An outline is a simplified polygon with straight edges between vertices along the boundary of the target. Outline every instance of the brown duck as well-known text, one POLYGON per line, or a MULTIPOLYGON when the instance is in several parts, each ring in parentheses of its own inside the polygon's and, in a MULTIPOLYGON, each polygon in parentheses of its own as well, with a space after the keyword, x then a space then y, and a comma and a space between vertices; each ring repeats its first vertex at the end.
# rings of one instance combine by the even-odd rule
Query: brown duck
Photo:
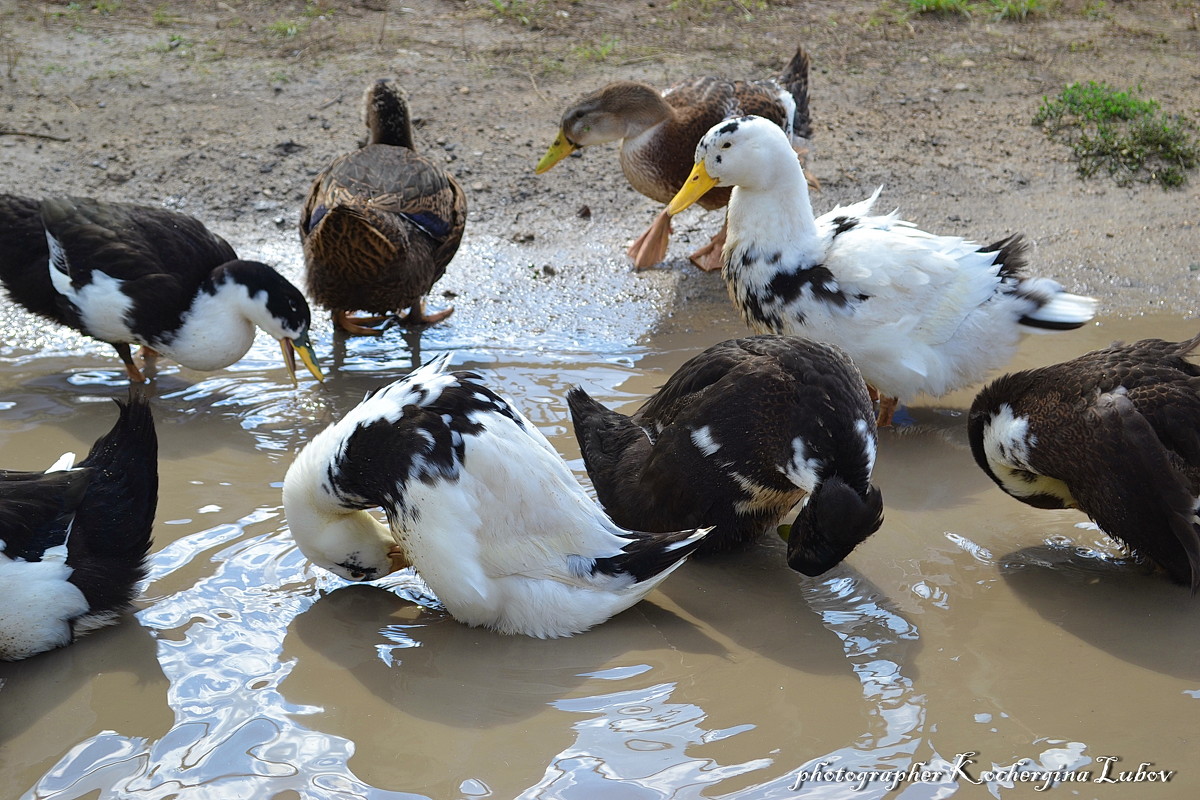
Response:
MULTIPOLYGON (((627 81, 614 82, 580 99, 565 110, 557 137, 534 171, 543 173, 574 151, 585 146, 621 140, 620 161, 623 173, 633 188, 644 195, 666 205, 689 177, 698 140, 714 125, 727 118, 751 114, 771 119, 790 135, 799 154, 805 152, 802 142, 811 136, 808 103, 809 56, 800 47, 777 80, 744 81, 705 76, 682 82, 662 92, 645 84, 627 81)), ((669 216, 664 211, 627 251, 637 269, 647 268, 665 259, 670 232, 669 216)), ((725 227, 707 245, 691 255, 691 260, 704 270, 720 269, 725 227)), ((709 210, 725 207, 731 194, 729 188, 713 188, 698 203, 709 210)))
POLYGON ((465 194, 455 178, 429 159, 414 153, 412 127, 405 93, 394 80, 377 80, 365 91, 364 118, 370 135, 366 146, 337 158, 314 180, 303 209, 299 227, 305 255, 307 290, 312 300, 331 310, 335 324, 353 335, 378 335, 383 328, 369 327, 392 318, 409 327, 437 323, 453 313, 451 308, 427 315, 423 299, 443 273, 459 247, 467 217, 465 194), (371 316, 351 317, 351 311, 368 311, 371 316), (393 315, 407 309, 408 313, 400 318, 393 315))

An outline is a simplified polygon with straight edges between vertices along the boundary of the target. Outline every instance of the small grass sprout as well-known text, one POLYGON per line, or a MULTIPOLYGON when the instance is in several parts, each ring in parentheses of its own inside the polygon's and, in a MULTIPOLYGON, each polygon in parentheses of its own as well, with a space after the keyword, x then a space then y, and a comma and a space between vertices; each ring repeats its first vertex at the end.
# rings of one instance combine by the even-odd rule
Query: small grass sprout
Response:
POLYGON ((1119 90, 1106 84, 1089 81, 1067 85, 1055 100, 1045 99, 1033 119, 1033 124, 1042 128, 1051 139, 1069 145, 1077 161, 1080 174, 1084 179, 1105 171, 1122 186, 1136 181, 1156 182, 1164 188, 1175 188, 1186 182, 1188 172, 1200 165, 1200 147, 1190 126, 1181 119, 1163 113, 1155 100, 1141 97, 1136 90, 1119 90))

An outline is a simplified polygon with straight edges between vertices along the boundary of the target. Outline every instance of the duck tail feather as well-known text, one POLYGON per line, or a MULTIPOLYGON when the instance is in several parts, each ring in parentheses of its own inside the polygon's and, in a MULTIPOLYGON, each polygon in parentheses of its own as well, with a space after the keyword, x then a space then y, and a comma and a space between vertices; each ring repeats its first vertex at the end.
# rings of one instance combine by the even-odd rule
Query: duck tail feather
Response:
POLYGON ((96 442, 88 456, 80 465, 93 471, 93 478, 75 516, 68 541, 68 565, 74 569, 70 580, 85 594, 92 612, 115 611, 126 608, 136 592, 136 586, 145 576, 145 557, 151 545, 153 523, 158 499, 158 444, 149 402, 138 390, 132 390, 128 402, 117 401, 120 411, 118 420, 110 431, 96 442))
POLYGON ((595 559, 592 572, 613 576, 628 574, 636 584, 668 573, 680 564, 697 549, 712 528, 704 528, 664 533, 650 532, 626 531, 623 535, 628 542, 617 555, 595 559))
POLYGON ((779 82, 792 96, 795 102, 792 129, 793 136, 811 140, 812 131, 809 107, 809 82, 810 59, 808 54, 802 46, 798 46, 796 52, 779 77, 779 82))

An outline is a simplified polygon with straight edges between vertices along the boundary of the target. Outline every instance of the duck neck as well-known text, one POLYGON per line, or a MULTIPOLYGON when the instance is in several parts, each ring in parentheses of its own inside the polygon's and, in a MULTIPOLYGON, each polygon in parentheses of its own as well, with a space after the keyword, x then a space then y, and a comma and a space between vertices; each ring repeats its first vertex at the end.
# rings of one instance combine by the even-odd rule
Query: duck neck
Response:
POLYGON ((168 335, 149 341, 150 346, 190 369, 209 371, 225 368, 238 360, 249 350, 254 338, 256 325, 250 320, 256 303, 243 285, 232 283, 216 286, 206 283, 200 290, 181 319, 181 324, 168 335))
POLYGON ((725 254, 730 269, 737 270, 750 261, 760 261, 782 268, 793 269, 798 265, 815 265, 821 258, 821 247, 806 181, 799 163, 795 162, 775 171, 769 180, 734 186, 728 208, 728 235, 725 254))
POLYGON ((406 101, 399 91, 379 91, 373 93, 368 100, 366 118, 369 135, 368 143, 405 147, 415 151, 411 117, 406 101))

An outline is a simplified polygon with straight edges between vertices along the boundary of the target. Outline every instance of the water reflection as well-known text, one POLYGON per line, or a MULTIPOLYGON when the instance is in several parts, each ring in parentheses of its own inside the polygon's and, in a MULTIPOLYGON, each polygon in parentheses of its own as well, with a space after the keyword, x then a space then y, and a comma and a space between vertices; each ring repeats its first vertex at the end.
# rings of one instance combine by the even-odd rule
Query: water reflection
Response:
MULTIPOLYGON (((293 546, 279 508, 279 483, 292 455, 314 432, 423 357, 456 348, 456 366, 479 369, 515 400, 582 474, 562 397, 577 382, 610 406, 634 406, 715 332, 666 332, 630 345, 598 326, 594 341, 567 335, 539 350, 537 333, 490 340, 489 324, 464 314, 458 328, 426 331, 416 343, 391 330, 378 339, 348 341, 328 384, 289 386, 273 341, 258 342, 245 363, 210 376, 167 368, 156 384, 164 488, 151 573, 139 615, 63 650, 0 668, 0 796, 39 798, 597 798, 805 798, 1035 796, 1031 784, 1003 777, 972 786, 952 769, 961 754, 973 753, 970 775, 997 768, 1096 770, 1110 756, 1182 770, 1160 796, 1190 796, 1200 779, 1188 772, 1200 678, 1200 636, 1190 596, 1129 560, 1076 514, 1028 509, 992 487, 962 447, 964 397, 911 409, 916 425, 881 441, 878 475, 888 509, 884 527, 830 575, 808 580, 785 567, 782 543, 771 540, 733 557, 691 561, 646 601, 583 636, 547 643, 466 628, 446 616, 409 572, 381 586, 349 586, 307 565, 293 546), (825 763, 851 769, 940 771, 944 780, 900 784, 809 781, 796 788, 799 773, 825 763)), ((125 393, 108 350, 84 343, 81 351, 0 350, 0 414, 8 467, 19 453, 31 467, 93 438, 111 422, 110 398, 125 393)), ((1119 325, 1070 344, 1073 351, 1131 336, 1119 325)), ((1115 798, 1114 787, 1072 784, 1053 794, 1115 798)), ((1027 364, 1059 356, 1040 346, 1021 355, 1027 364)), ((332 333, 322 326, 317 350, 333 354, 332 333)), ((545 306, 559 287, 543 286, 545 306)))

